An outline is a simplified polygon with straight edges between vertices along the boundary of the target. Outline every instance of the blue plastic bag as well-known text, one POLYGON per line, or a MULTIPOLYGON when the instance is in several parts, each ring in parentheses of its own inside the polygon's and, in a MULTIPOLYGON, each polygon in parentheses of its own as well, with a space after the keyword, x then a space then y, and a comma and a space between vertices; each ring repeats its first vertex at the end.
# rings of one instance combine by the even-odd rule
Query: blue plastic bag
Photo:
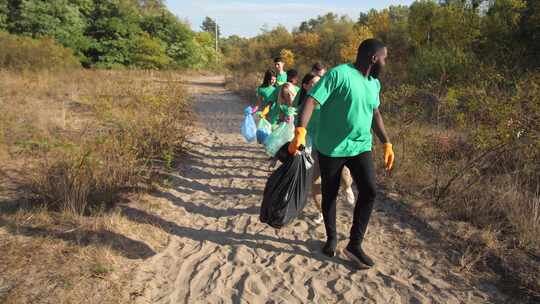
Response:
POLYGON ((265 144, 266 152, 269 156, 274 157, 281 147, 291 141, 294 137, 294 133, 295 127, 292 119, 287 122, 281 122, 278 126, 267 138, 265 144))
POLYGON ((272 132, 272 126, 270 122, 264 118, 261 118, 259 121, 256 134, 257 142, 263 145, 267 138, 272 132))
POLYGON ((241 132, 247 142, 252 142, 256 139, 256 135, 257 129, 255 122, 252 115, 252 109, 251 107, 247 107, 244 111, 244 118, 241 125, 241 132))

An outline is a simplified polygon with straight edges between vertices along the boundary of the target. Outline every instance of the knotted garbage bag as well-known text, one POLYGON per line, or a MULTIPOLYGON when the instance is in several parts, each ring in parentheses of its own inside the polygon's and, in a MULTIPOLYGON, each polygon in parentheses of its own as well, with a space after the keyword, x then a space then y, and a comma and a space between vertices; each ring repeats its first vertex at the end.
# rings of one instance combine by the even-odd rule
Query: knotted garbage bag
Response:
POLYGON ((252 115, 253 111, 252 107, 247 107, 244 111, 244 118, 241 125, 241 132, 243 136, 247 142, 252 142, 256 139, 256 135, 257 129, 255 122, 252 115))
POLYGON ((287 153, 288 143, 285 143, 277 154, 283 157, 284 163, 275 171, 271 175, 267 181, 264 191, 263 200, 260 211, 260 218, 261 222, 266 223, 272 227, 279 229, 288 224, 298 216, 305 206, 312 181, 312 174, 313 160, 310 155, 305 150, 301 151, 299 155, 291 155, 287 153))

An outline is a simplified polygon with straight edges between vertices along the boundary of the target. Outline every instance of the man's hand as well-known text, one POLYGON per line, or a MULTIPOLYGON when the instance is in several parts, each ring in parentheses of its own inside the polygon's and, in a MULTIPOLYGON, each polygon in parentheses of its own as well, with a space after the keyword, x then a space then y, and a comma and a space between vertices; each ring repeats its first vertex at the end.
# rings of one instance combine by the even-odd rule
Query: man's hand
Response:
POLYGON ((393 150, 393 147, 391 143, 384 143, 383 146, 384 156, 385 168, 387 171, 391 171, 392 169, 395 157, 393 150))
POLYGON ((289 154, 294 155, 298 153, 300 146, 305 146, 306 142, 306 139, 305 139, 307 132, 306 128, 301 127, 297 127, 295 130, 295 136, 293 140, 289 143, 288 150, 289 154))

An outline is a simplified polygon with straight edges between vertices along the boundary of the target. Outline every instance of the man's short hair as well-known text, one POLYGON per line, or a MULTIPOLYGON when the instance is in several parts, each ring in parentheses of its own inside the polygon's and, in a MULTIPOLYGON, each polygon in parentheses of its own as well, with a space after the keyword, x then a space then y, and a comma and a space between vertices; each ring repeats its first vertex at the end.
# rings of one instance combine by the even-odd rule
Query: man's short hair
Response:
POLYGON ((294 69, 291 69, 287 71, 287 81, 289 82, 293 79, 298 77, 298 71, 294 69))
POLYGON ((274 63, 283 62, 282 58, 281 57, 277 57, 274 59, 274 63))
POLYGON ((325 67, 322 63, 318 62, 316 63, 312 66, 312 70, 315 71, 320 71, 324 69, 325 69, 325 67))

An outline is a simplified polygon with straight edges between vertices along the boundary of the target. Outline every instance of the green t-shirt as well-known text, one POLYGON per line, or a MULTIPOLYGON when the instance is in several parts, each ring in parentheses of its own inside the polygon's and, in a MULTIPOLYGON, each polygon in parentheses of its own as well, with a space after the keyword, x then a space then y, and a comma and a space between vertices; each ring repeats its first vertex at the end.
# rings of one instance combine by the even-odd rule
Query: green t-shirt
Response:
MULTIPOLYGON (((268 119, 272 124, 277 123, 278 119, 279 121, 279 116, 281 112, 285 113, 280 105, 277 105, 278 98, 281 91, 283 85, 279 85, 274 91, 269 98, 269 102, 273 102, 268 115, 268 119)), ((300 89, 298 86, 294 85, 293 87, 296 92, 297 95, 300 89)))
POLYGON ((281 85, 287 82, 287 73, 285 72, 280 73, 277 77, 276 80, 276 81, 278 85, 281 85))
POLYGON ((366 77, 351 64, 344 64, 336 67, 328 72, 308 94, 320 103, 320 120, 315 140, 316 149, 324 155, 332 157, 340 157, 355 156, 364 152, 371 151, 372 145, 371 129, 374 110, 378 108, 380 103, 379 96, 381 85, 377 79, 370 77, 366 77))
POLYGON ((270 86, 266 87, 258 87, 256 91, 256 94, 258 98, 259 96, 263 98, 262 106, 265 106, 269 99, 277 88, 274 86, 270 86))

